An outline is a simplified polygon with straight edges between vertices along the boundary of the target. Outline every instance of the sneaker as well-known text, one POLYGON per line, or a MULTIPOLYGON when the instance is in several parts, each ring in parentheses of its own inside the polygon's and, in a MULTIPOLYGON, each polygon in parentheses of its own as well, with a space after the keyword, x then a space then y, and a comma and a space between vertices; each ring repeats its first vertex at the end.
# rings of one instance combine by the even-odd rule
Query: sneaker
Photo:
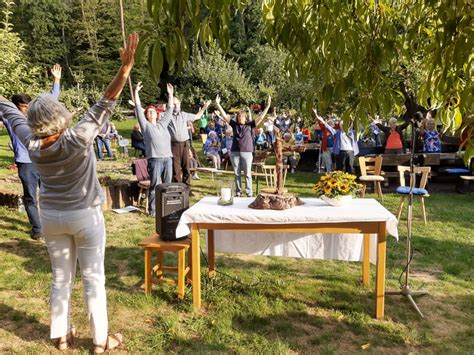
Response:
POLYGON ((241 197, 242 194, 239 192, 237 192, 236 195, 236 197, 241 197))
POLYGON ((201 180, 201 178, 196 174, 192 176, 192 179, 195 180, 201 180))
POLYGON ((291 171, 291 174, 294 174, 295 173, 295 169, 291 169, 290 173, 291 171))
POLYGON ((41 233, 39 232, 35 232, 37 233, 32 233, 31 238, 32 239, 36 241, 44 241, 44 239, 41 233))

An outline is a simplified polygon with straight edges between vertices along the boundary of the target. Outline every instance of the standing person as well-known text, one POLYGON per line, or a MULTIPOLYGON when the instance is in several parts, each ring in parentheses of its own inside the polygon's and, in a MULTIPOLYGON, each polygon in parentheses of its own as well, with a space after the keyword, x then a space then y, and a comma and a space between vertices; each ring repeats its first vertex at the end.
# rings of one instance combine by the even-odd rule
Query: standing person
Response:
POLYGON ((346 131, 340 125, 336 129, 330 126, 322 117, 318 115, 316 110, 314 110, 317 117, 320 122, 333 134, 334 138, 334 153, 336 156, 336 166, 337 170, 344 171, 351 174, 354 172, 354 160, 355 156, 359 153, 359 149, 357 143, 354 130, 351 128, 346 131))
POLYGON ((113 154, 111 148, 111 143, 110 139, 111 127, 110 122, 107 120, 103 125, 95 139, 98 155, 98 159, 102 161, 104 158, 103 151, 103 147, 105 146, 107 153, 108 157, 112 159, 113 158, 113 154))
POLYGON ((181 111, 181 101, 174 96, 173 103, 168 106, 172 108, 172 117, 168 127, 171 138, 171 145, 173 160, 173 182, 182 182, 189 186, 191 177, 189 166, 189 141, 188 122, 193 122, 200 119, 209 106, 210 101, 207 101, 197 114, 186 113, 181 111))
POLYGON ((206 130, 208 125, 208 114, 207 109, 206 111, 199 120, 199 128, 200 134, 207 134, 206 130))
POLYGON ((150 216, 155 216, 156 212, 155 203, 155 190, 156 186, 162 183, 162 174, 164 177, 164 183, 170 183, 172 180, 172 162, 171 139, 168 128, 171 118, 174 88, 171 84, 167 84, 168 100, 168 109, 162 114, 158 114, 154 106, 146 108, 146 114, 142 108, 139 92, 143 88, 141 81, 136 85, 135 92, 135 111, 143 134, 145 146, 145 155, 147 159, 148 172, 150 179, 150 186, 148 190, 148 209, 150 216))
MULTIPOLYGON (((35 166, 32 162, 29 156, 28 151, 21 141, 14 132, 8 120, 4 120, 5 126, 10 137, 14 153, 14 160, 18 170, 18 174, 22 184, 23 192, 23 201, 30 225, 32 227, 30 236, 34 240, 42 240, 41 228, 41 224, 38 212, 37 203, 37 192, 40 185, 40 177, 35 166)), ((53 85, 51 93, 56 100, 60 97, 60 82, 62 69, 60 65, 55 64, 51 70, 53 78, 53 85)), ((12 101, 26 118, 28 106, 32 98, 25 94, 17 94, 12 96, 12 101)))
POLYGON ((95 353, 101 353, 119 346, 123 340, 122 334, 108 335, 108 328, 104 265, 105 241, 105 223, 101 208, 104 198, 96 173, 96 161, 93 145, 94 139, 103 123, 108 119, 134 64, 134 58, 139 36, 136 33, 129 35, 126 48, 120 50, 121 66, 117 74, 105 91, 102 98, 90 109, 74 127, 68 128, 73 115, 50 94, 41 94, 30 103, 27 122, 16 107, 0 96, 0 113, 9 121, 14 132, 28 149, 31 160, 35 163, 41 178, 40 203, 40 215, 43 233, 52 265, 51 310, 51 328, 50 337, 56 340, 56 347, 61 350, 66 350, 74 339, 75 330, 70 321, 71 296, 75 277, 76 265, 78 259, 84 288, 84 296, 87 307, 95 353))
POLYGON ((274 122, 276 118, 276 112, 275 107, 273 111, 273 116, 270 116, 267 121, 264 122, 265 132, 267 140, 269 147, 273 148, 273 145, 275 141, 274 128, 274 122))
MULTIPOLYGON (((320 151, 321 149, 321 158, 324 168, 327 174, 333 170, 333 160, 332 155, 333 157, 334 136, 326 127, 326 123, 322 122, 319 125, 321 131, 322 137, 321 146, 320 151)), ((335 122, 330 118, 327 122, 327 124, 334 129, 335 127, 335 122)), ((317 110, 313 109, 316 116, 316 124, 320 123, 318 116, 317 110)))
POLYGON ((393 117, 388 120, 388 127, 381 124, 381 120, 378 118, 372 121, 385 135, 385 140, 383 144, 385 154, 404 154, 405 145, 402 133, 408 126, 410 123, 409 119, 402 125, 398 126, 398 120, 393 117))
POLYGON ((256 126, 260 124, 269 110, 271 103, 271 97, 268 98, 266 108, 261 112, 256 120, 252 120, 250 109, 248 109, 248 113, 242 110, 237 113, 236 121, 232 120, 220 105, 220 98, 218 94, 216 100, 216 104, 223 117, 232 128, 233 132, 233 141, 231 151, 231 160, 234 170, 236 189, 236 195, 239 196, 242 194, 241 171, 244 170, 245 178, 246 193, 249 197, 253 195, 251 170, 253 158, 253 153, 254 149, 252 133, 256 126))

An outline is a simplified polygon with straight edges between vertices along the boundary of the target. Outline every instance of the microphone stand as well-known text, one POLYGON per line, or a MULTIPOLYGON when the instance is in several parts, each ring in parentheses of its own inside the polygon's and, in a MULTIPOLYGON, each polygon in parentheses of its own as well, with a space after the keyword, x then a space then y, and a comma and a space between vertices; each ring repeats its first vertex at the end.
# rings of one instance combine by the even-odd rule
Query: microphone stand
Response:
POLYGON ((406 266, 400 277, 400 279, 405 272, 405 277, 404 284, 400 284, 400 291, 390 291, 386 292, 386 295, 401 295, 406 297, 421 317, 424 318, 423 314, 417 305, 413 297, 426 295, 429 293, 425 291, 412 291, 409 286, 409 281, 410 265, 413 259, 413 252, 411 243, 412 241, 412 222, 413 216, 412 212, 413 202, 413 190, 416 180, 415 166, 416 134, 416 122, 412 118, 411 125, 412 129, 411 136, 411 143, 410 166, 410 187, 408 196, 407 217, 407 230, 406 253, 406 266))

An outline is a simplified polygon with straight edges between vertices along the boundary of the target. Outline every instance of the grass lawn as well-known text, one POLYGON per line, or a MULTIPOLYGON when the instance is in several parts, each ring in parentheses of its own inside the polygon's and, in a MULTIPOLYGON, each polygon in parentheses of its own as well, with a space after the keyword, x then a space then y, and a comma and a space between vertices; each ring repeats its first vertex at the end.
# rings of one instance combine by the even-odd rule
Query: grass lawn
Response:
MULTIPOLYGON (((154 220, 141 214, 123 214, 105 213, 108 239, 106 257, 106 269, 110 330, 124 333, 126 343, 123 350, 134 353, 185 352, 292 353, 330 353, 367 352, 404 353, 412 352, 431 353, 471 353, 474 348, 474 236, 472 218, 474 207, 472 195, 438 194, 427 199, 428 226, 424 226, 419 213, 419 205, 415 204, 414 238, 415 258, 413 265, 412 287, 427 289, 431 294, 417 301, 427 318, 421 320, 402 297, 386 297, 385 320, 373 320, 374 292, 361 286, 361 263, 223 254, 217 255, 217 266, 222 272, 212 279, 205 277, 205 260, 203 260, 203 311, 193 314, 189 286, 184 302, 178 302, 175 288, 170 286, 155 286, 151 297, 143 294, 143 254, 137 243, 154 230, 154 220)), ((49 308, 50 262, 44 244, 30 241, 26 215, 0 206, 0 353, 54 353, 54 348, 49 340, 49 308)), ((388 236, 386 289, 397 289, 399 275, 404 266, 406 226, 403 222, 399 227, 400 243, 388 236)), ((75 352, 88 353, 91 342, 82 293, 82 286, 78 275, 73 294, 72 318, 80 334, 75 352)), ((298 173, 287 177, 287 188, 301 196, 311 196, 310 188, 315 176, 309 173, 298 173)), ((203 196, 215 194, 215 184, 203 175, 203 180, 193 181, 194 202, 203 196)), ((11 154, 3 149, 7 142, 4 132, 0 131, 0 177, 8 173, 5 168, 10 164, 11 154)), ((393 194, 386 194, 384 205, 392 212, 396 211, 399 199, 393 194)), ((120 133, 130 129, 132 121, 117 124, 120 133)), ((371 266, 371 284, 374 285, 375 269, 371 266)))

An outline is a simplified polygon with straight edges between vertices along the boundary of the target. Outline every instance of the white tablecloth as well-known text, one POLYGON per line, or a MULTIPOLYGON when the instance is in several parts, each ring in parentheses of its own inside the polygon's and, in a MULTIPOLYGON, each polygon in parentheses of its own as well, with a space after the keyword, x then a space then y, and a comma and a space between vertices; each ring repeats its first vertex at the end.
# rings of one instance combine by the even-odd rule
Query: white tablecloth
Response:
MULTIPOLYGON (((387 222, 387 232, 398 240, 397 221, 396 217, 374 199, 353 199, 349 205, 338 207, 329 206, 318 198, 303 198, 304 205, 283 211, 265 210, 258 210, 247 208, 254 198, 235 198, 232 206, 218 206, 216 197, 205 197, 182 214, 176 232, 178 237, 190 234, 190 223, 228 223, 251 224, 326 223, 355 222, 387 222)), ((299 257, 321 259, 333 259, 351 261, 362 261, 363 253, 363 236, 359 234, 321 234, 257 232, 249 231, 215 231, 215 251, 261 255, 299 257)), ((370 259, 371 263, 376 263, 376 235, 371 235, 370 259)))

